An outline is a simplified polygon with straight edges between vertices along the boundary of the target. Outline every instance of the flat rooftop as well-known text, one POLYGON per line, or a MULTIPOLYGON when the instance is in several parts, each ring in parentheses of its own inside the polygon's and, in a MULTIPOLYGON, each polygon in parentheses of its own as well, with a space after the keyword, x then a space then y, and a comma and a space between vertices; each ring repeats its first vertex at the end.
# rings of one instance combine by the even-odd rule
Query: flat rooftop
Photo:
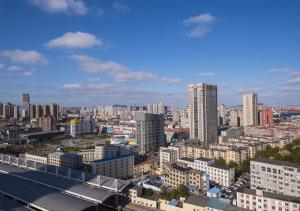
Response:
POLYGON ((5 211, 3 210, 16 211, 30 211, 32 210, 28 208, 23 205, 12 199, 10 199, 0 194, 0 210, 1 210, 5 211))
POLYGON ((298 164, 293 163, 285 161, 275 160, 264 158, 259 158, 253 161, 257 162, 271 164, 273 165, 286 166, 295 168, 300 169, 300 165, 298 164))
MULTIPOLYGON (((285 201, 296 203, 300 204, 300 198, 298 197, 289 196, 281 194, 279 194, 263 191, 263 197, 272 198, 285 201)), ((252 195, 256 195, 256 191, 255 189, 243 188, 239 188, 237 191, 237 192, 244 193, 252 195)))

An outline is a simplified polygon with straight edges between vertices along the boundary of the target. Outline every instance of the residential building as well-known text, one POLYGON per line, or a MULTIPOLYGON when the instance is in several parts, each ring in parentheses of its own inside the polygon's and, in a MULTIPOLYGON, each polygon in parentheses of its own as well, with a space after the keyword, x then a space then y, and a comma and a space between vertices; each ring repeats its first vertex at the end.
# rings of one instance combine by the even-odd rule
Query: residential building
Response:
POLYGON ((236 109, 231 109, 230 112, 230 126, 233 127, 242 127, 243 125, 243 111, 242 109, 234 108, 236 109))
POLYGON ((59 105, 58 105, 54 103, 55 104, 51 104, 50 111, 51 116, 52 116, 54 121, 57 122, 59 119, 59 105))
POLYGON ((22 118, 27 117, 29 118, 30 116, 30 97, 29 93, 23 93, 21 97, 22 107, 22 118))
POLYGON ((64 167, 69 168, 78 168, 82 166, 82 157, 77 154, 71 153, 56 152, 48 154, 48 164, 56 166, 64 167))
POLYGON ((203 174, 205 174, 206 173, 198 170, 195 170, 189 167, 186 167, 177 163, 173 163, 171 164, 165 164, 166 168, 166 175, 164 181, 167 184, 174 188, 176 188, 181 184, 183 184, 194 188, 195 190, 200 191, 207 183, 203 179, 203 174))
POLYGON ((243 125, 244 127, 258 124, 258 117, 257 98, 257 94, 255 93, 245 93, 243 96, 243 125))
POLYGON ((237 207, 244 208, 248 210, 258 210, 291 211, 299 211, 300 209, 300 198, 296 197, 279 194, 264 191, 259 189, 254 189, 242 188, 237 191, 237 207))
POLYGON ((25 161, 26 160, 34 161, 38 163, 42 163, 47 164, 48 162, 48 160, 47 156, 43 156, 35 155, 26 153, 23 155, 21 156, 24 157, 25 161))
POLYGON ((235 180, 235 169, 233 168, 228 167, 224 165, 221 165, 214 163, 213 164, 209 164, 207 173, 209 174, 211 180, 215 181, 215 182, 224 187, 229 187, 234 184, 235 180))
POLYGON ((273 113, 272 109, 268 107, 266 107, 262 108, 259 112, 259 125, 272 125, 274 123, 273 120, 273 113))
POLYGON ((38 127, 41 127, 43 132, 49 132, 53 130, 54 128, 53 120, 52 116, 41 116, 43 117, 39 117, 38 120, 38 127))
POLYGON ((165 145, 164 128, 164 116, 161 114, 151 114, 147 113, 139 112, 135 114, 136 126, 136 140, 137 144, 139 147, 139 152, 140 154, 144 154, 150 151, 154 150, 154 151, 165 145))
POLYGON ((170 147, 160 147, 160 168, 163 168, 164 164, 168 163, 172 163, 177 162, 177 161, 179 157, 179 149, 177 147, 173 147, 173 148, 169 146, 170 147))
POLYGON ((218 121, 219 125, 225 125, 226 123, 226 115, 225 117, 226 112, 226 108, 224 104, 220 104, 218 107, 218 121))
POLYGON ((134 169, 134 156, 132 155, 124 155, 126 156, 117 157, 109 159, 96 160, 92 162, 92 170, 93 174, 97 174, 110 177, 122 179, 127 179, 133 177, 134 169))
POLYGON ((251 186, 252 189, 259 188, 268 192, 282 194, 291 196, 300 197, 300 167, 299 165, 283 161, 279 161, 267 159, 260 158, 250 162, 251 186))
POLYGON ((153 104, 148 104, 147 107, 147 111, 148 113, 157 114, 165 114, 166 112, 166 106, 162 103, 157 103, 153 104))
POLYGON ((188 103, 189 109, 190 131, 190 138, 197 140, 205 146, 208 147, 208 145, 216 142, 217 138, 218 117, 217 104, 217 86, 203 83, 197 84, 190 84, 188 87, 188 103))
POLYGON ((77 152, 78 155, 82 157, 82 162, 86 164, 90 164, 91 162, 95 160, 95 149, 88 149, 84 150, 80 150, 79 152, 77 152))

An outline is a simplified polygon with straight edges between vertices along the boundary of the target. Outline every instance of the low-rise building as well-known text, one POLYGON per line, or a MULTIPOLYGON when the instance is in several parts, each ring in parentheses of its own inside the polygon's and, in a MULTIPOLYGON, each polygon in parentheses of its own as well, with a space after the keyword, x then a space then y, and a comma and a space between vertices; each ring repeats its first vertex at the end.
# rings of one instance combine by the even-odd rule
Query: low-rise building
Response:
POLYGON ((291 196, 300 197, 300 167, 299 165, 283 161, 279 161, 267 159, 260 158, 250 162, 251 186, 254 190, 256 188, 260 188, 268 192, 277 193, 291 196))
POLYGON ((134 156, 132 155, 125 155, 125 156, 108 159, 96 160, 92 162, 92 170, 93 174, 97 174, 105 176, 117 178, 122 179, 127 179, 133 177, 134 169, 134 156))
POLYGON ((287 196, 285 195, 267 192, 264 191, 259 189, 254 189, 242 188, 237 191, 237 207, 244 208, 250 210, 263 210, 294 211, 299 211, 300 209, 300 198, 298 197, 287 196))
POLYGON ((90 164, 91 162, 95 160, 95 149, 88 149, 84 150, 80 150, 79 152, 77 152, 78 155, 82 157, 82 162, 86 164, 90 164))
POLYGON ((56 166, 64 167, 69 168, 78 168, 82 166, 82 158, 80 155, 73 153, 53 152, 55 153, 52 153, 48 154, 48 164, 56 166))
POLYGON ((228 187, 234 184, 235 180, 235 170, 236 169, 214 163, 208 166, 208 173, 210 177, 210 179, 214 181, 220 185, 226 187, 228 187))
POLYGON ((48 158, 46 156, 42 156, 36 155, 26 153, 21 157, 24 157, 25 160, 35 161, 35 162, 47 164, 48 162, 48 158))

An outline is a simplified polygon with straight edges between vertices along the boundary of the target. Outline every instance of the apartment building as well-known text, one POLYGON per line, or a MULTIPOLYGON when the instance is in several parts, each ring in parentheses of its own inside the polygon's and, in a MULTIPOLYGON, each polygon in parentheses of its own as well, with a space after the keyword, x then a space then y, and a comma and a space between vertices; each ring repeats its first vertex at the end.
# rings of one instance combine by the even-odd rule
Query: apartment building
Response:
POLYGON ((204 172, 196 170, 193 170, 193 169, 189 167, 181 166, 178 164, 174 163, 172 164, 165 164, 166 166, 166 171, 167 173, 164 182, 174 188, 177 188, 180 184, 189 185, 193 187, 198 190, 202 189, 205 184, 206 186, 206 184, 203 180, 203 176, 204 172))
POLYGON ((82 162, 86 164, 90 164, 91 162, 95 160, 95 150, 93 149, 85 149, 87 150, 82 150, 79 152, 77 152, 78 155, 82 157, 82 162))
POLYGON ((258 210, 279 211, 299 211, 300 209, 300 198, 298 197, 287 196, 285 195, 267 192, 264 191, 259 189, 254 189, 242 188, 237 191, 237 207, 244 208, 250 210, 258 210))
POLYGON ((175 147, 160 147, 160 167, 162 168, 165 163, 172 163, 177 161, 179 157, 179 148, 175 147))
POLYGON ((82 158, 80 155, 71 153, 55 152, 53 153, 48 154, 48 164, 56 166, 64 167, 69 168, 78 168, 82 166, 82 158))
POLYGON ((268 192, 282 194, 291 196, 300 197, 300 166, 298 165, 283 161, 278 161, 260 158, 254 161, 251 161, 250 165, 251 181, 251 188, 255 189, 256 188, 260 188, 268 192))
POLYGON ((234 168, 230 168, 226 166, 213 163, 214 164, 209 164, 208 169, 208 173, 211 179, 220 185, 225 187, 229 187, 234 184, 235 180, 235 170, 234 168))
POLYGON ((93 174, 97 174, 105 176, 117 178, 122 179, 126 179, 132 177, 134 172, 134 155, 125 155, 125 156, 108 159, 96 160, 92 162, 92 170, 93 174))
POLYGON ((25 160, 35 161, 36 162, 46 164, 48 163, 48 158, 46 156, 42 156, 36 155, 25 153, 24 155, 20 155, 20 157, 24 157, 25 160))

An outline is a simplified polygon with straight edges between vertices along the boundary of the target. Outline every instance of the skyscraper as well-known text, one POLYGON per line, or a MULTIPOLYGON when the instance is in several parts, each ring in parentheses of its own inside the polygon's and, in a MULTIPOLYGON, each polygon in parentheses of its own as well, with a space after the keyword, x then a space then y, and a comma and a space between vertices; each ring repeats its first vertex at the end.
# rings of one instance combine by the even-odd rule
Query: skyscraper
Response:
POLYGON ((243 96, 243 125, 244 127, 252 125, 257 125, 258 123, 258 118, 257 99, 257 94, 255 93, 245 93, 243 96))
POLYGON ((190 84, 188 87, 188 101, 189 109, 190 131, 190 138, 199 140, 199 142, 203 144, 207 147, 210 144, 214 143, 217 139, 218 114, 217 107, 217 86, 203 83, 196 84, 190 84))
POLYGON ((166 108, 164 104, 162 103, 156 103, 152 104, 148 104, 147 108, 147 112, 149 113, 158 114, 165 114, 166 108))
POLYGON ((139 147, 139 152, 140 154, 144 154, 152 150, 158 150, 159 148, 160 147, 165 145, 164 130, 164 116, 161 114, 152 114, 141 112, 139 112, 135 114, 136 126, 136 137, 137 143, 139 147))
POLYGON ((28 118, 30 117, 30 97, 29 93, 23 93, 21 97, 22 105, 22 117, 25 118, 25 117, 28 118))
POLYGON ((225 125, 226 123, 225 116, 226 108, 224 104, 220 104, 218 107, 218 119, 219 125, 225 125))

